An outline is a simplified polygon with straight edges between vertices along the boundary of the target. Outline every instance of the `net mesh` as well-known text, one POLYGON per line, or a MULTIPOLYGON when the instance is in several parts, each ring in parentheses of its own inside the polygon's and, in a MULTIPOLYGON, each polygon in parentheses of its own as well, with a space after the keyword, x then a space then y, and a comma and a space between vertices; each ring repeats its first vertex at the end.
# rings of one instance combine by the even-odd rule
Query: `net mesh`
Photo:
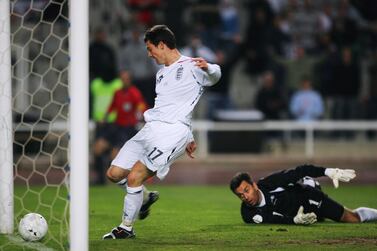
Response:
POLYGON ((14 138, 13 145, 14 153, 14 213, 15 235, 11 237, 0 237, 0 250, 12 250, 22 248, 29 251, 30 247, 22 242, 17 243, 18 236, 17 231, 19 221, 24 214, 31 212, 41 213, 46 219, 49 225, 48 233, 40 244, 55 250, 66 250, 68 246, 68 213, 69 209, 67 180, 69 172, 68 163, 68 144, 69 140, 68 127, 68 68, 69 64, 68 41, 69 28, 68 11, 68 0, 10 0, 11 24, 12 89, 13 128, 14 138))

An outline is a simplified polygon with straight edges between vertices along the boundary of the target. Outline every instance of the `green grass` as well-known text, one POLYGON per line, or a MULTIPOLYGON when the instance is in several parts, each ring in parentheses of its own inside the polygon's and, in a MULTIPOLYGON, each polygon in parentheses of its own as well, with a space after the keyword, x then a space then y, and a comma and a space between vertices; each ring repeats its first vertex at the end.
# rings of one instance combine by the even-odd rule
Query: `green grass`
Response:
MULTIPOLYGON (((353 224, 344 224, 328 221, 310 226, 280 225, 247 225, 242 222, 239 212, 240 202, 230 191, 227 186, 152 186, 148 188, 159 190, 161 199, 153 206, 150 217, 135 224, 136 238, 128 240, 101 240, 102 235, 120 223, 122 211, 124 192, 113 184, 105 187, 90 187, 90 237, 89 244, 90 250, 181 250, 352 250, 376 250, 377 244, 377 223, 353 224)), ((377 208, 377 186, 343 186, 336 190, 330 187, 325 187, 325 191, 333 198, 350 208, 365 206, 377 208)), ((0 250, 34 250, 39 248, 22 247, 18 244, 11 243, 7 237, 0 235, 0 250)), ((49 234, 42 244, 57 249, 63 249, 51 240, 50 236, 55 236, 61 225, 56 222, 50 222, 49 234)), ((55 209, 54 214, 63 213, 63 210, 55 209)), ((45 196, 57 194, 46 192, 45 196)), ((50 218, 50 213, 46 212, 50 218)))
MULTIPOLYGON (((232 195, 227 186, 210 187, 206 186, 159 186, 151 188, 160 190, 160 199, 153 207, 151 216, 145 220, 137 222, 135 226, 137 238, 132 240, 117 240, 103 241, 99 239, 107 231, 120 222, 123 193, 107 186, 107 195, 99 196, 105 188, 92 188, 91 193, 91 198, 96 198, 96 202, 91 204, 90 250, 221 250, 269 250, 340 249, 351 249, 362 250, 375 249, 377 244, 377 223, 359 224, 341 224, 328 221, 307 227, 289 225, 247 225, 242 222, 239 213, 240 203, 236 197, 232 195)), ((337 190, 328 187, 325 191, 334 198, 351 208, 363 205, 377 208, 376 186, 365 186, 359 187, 351 186, 343 187, 337 190)))

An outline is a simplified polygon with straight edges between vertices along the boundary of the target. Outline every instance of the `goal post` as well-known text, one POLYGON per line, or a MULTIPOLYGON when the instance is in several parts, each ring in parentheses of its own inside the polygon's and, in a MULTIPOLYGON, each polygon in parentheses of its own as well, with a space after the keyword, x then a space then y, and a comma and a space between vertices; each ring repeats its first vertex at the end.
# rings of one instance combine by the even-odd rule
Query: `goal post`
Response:
POLYGON ((89 42, 88 33, 88 15, 89 9, 88 0, 70 0, 70 20, 71 24, 70 39, 70 52, 71 56, 70 67, 70 142, 70 246, 71 250, 88 250, 88 219, 89 209, 88 205, 89 167, 89 140, 89 96, 88 92, 89 74, 88 62, 89 58, 88 47, 89 42))
POLYGON ((0 3, 0 233, 5 234, 12 234, 14 229, 13 216, 13 149, 12 145, 13 140, 12 119, 12 104, 11 81, 11 62, 10 29, 10 10, 9 0, 2 0, 0 3))

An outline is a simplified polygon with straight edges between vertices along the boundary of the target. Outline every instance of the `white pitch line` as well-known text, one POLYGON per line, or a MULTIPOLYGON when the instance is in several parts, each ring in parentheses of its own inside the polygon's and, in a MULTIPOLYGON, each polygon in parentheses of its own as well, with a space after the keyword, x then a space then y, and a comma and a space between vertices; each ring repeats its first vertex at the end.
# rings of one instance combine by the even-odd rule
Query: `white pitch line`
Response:
POLYGON ((25 241, 20 237, 19 237, 12 235, 6 235, 7 238, 13 243, 19 246, 28 247, 26 248, 34 249, 38 251, 55 251, 55 249, 51 248, 50 248, 39 242, 29 242, 25 241))

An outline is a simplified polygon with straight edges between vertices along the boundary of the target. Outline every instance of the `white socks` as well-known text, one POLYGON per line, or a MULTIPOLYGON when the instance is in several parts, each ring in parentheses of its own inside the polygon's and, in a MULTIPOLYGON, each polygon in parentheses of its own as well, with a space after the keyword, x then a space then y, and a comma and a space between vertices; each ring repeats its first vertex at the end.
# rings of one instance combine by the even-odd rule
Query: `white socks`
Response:
POLYGON ((361 222, 374 221, 376 221, 377 219, 377 209, 370 208, 364 207, 360 207, 354 210, 354 212, 355 212, 359 215, 360 219, 361 222))
POLYGON ((140 209, 142 205, 148 201, 149 197, 149 191, 143 185, 138 187, 127 187, 127 177, 116 183, 120 187, 128 193, 127 194, 124 199, 123 215, 122 222, 119 226, 129 231, 131 231, 133 223, 136 219, 138 215, 140 209))
POLYGON ((143 184, 142 186, 134 187, 127 187, 127 194, 125 197, 124 202, 123 217, 123 221, 121 225, 120 226, 128 230, 132 230, 132 226, 138 215, 138 214, 143 202, 143 184))
POLYGON ((127 178, 125 178, 120 181, 116 183, 116 184, 122 188, 122 189, 126 191, 124 192, 127 192, 127 178))
MULTIPOLYGON (((121 187, 126 193, 127 191, 127 180, 128 182, 127 178, 125 178, 120 181, 116 183, 119 187, 121 187)), ((149 197, 149 191, 144 185, 143 188, 143 204, 144 204, 148 201, 149 197)))

